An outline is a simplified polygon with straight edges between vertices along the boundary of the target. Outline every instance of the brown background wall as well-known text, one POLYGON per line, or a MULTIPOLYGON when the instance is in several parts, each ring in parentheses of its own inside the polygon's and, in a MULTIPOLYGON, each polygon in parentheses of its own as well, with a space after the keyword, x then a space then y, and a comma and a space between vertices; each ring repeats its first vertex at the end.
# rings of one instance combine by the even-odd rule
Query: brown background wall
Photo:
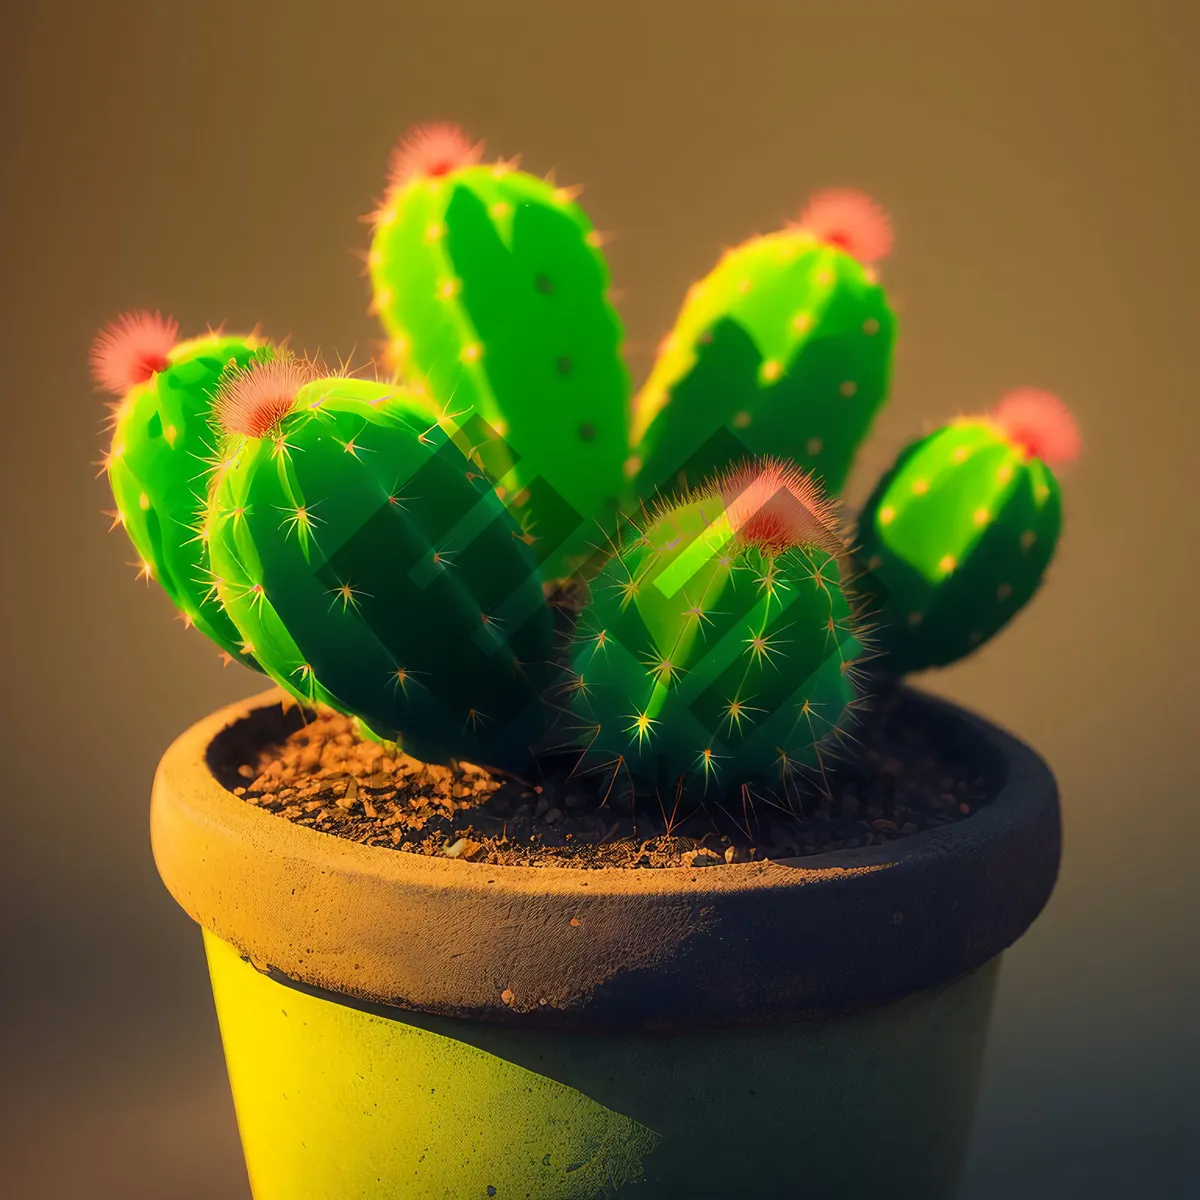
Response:
POLYGON ((0 1154, 20 1197, 234 1197, 246 1195, 197 935, 157 883, 146 840, 146 797, 157 754, 191 720, 258 685, 174 621, 165 598, 134 583, 128 546, 104 533, 105 486, 92 478, 99 408, 85 371, 92 331, 126 306, 164 307, 194 331, 211 319, 291 334, 300 348, 347 351, 375 336, 354 258, 392 139, 413 119, 457 118, 500 151, 588 186, 584 199, 599 226, 620 233, 610 251, 638 374, 683 294, 723 246, 778 225, 814 187, 851 182, 876 193, 892 211, 900 243, 885 272, 903 324, 893 400, 861 465, 858 489, 925 420, 988 402, 1004 387, 1030 382, 1061 391, 1085 427, 1086 457, 1067 481, 1069 528, 1047 590, 998 644, 928 683, 1003 722, 1038 746, 1060 774, 1066 814, 1067 861, 1054 903, 1006 964, 967 1194, 970 1198, 1200 1195, 1197 1004, 1197 567, 1197 144, 1197 6, 1189 0, 780 2, 429 3, 424 0, 258 3, 44 0, 7 19, 1 82, 4 321, 0 603, 5 718, 0 853, 0 1015, 6 1065, 0 1154))

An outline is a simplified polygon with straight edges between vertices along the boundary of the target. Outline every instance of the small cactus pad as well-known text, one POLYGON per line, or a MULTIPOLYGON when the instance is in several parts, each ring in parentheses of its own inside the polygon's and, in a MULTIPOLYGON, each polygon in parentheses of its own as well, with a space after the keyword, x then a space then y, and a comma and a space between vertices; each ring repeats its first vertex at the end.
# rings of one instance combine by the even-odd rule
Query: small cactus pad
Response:
POLYGON ((587 766, 627 773, 637 788, 675 789, 681 779, 700 790, 761 786, 786 795, 805 772, 821 772, 828 752, 848 726, 858 697, 855 664, 863 654, 863 635, 846 589, 833 511, 809 476, 791 466, 768 460, 728 473, 709 486, 661 509, 625 539, 595 580, 576 633, 568 690, 587 766))
POLYGON ((322 703, 358 718, 365 734, 397 743, 424 761, 445 762, 458 756, 494 767, 523 768, 545 719, 542 698, 553 654, 551 613, 545 602, 534 556, 485 476, 454 442, 459 430, 430 421, 426 406, 391 384, 327 376, 302 384, 283 414, 276 387, 233 376, 224 382, 217 411, 239 411, 233 393, 268 396, 276 417, 260 438, 231 432, 215 474, 209 513, 212 561, 221 601, 268 674, 302 703, 322 703))
POLYGON ((480 166, 466 137, 443 130, 436 140, 450 149, 450 159, 439 158, 419 133, 402 143, 393 165, 393 184, 379 213, 368 261, 376 310, 387 332, 389 362, 415 393, 426 395, 435 407, 478 416, 492 443, 487 463, 507 497, 517 500, 546 579, 564 576, 586 556, 601 536, 596 525, 612 521, 626 484, 628 376, 620 354, 621 323, 607 301, 608 275, 595 232, 570 188, 561 188, 499 162, 480 166))
POLYGON ((253 667, 253 657, 242 652, 242 638, 217 601, 209 564, 204 514, 208 465, 215 455, 217 439, 210 424, 212 399, 223 371, 248 363, 257 353, 268 352, 259 337, 214 334, 174 343, 175 322, 137 314, 113 324, 97 340, 93 359, 97 375, 115 387, 132 380, 115 408, 111 442, 104 462, 115 503, 114 521, 124 527, 139 557, 142 577, 157 580, 179 609, 185 623, 202 631, 228 654, 253 667))
POLYGON ((841 491, 857 450, 884 400, 889 383, 895 324, 881 287, 852 251, 879 253, 882 234, 871 227, 845 233, 822 200, 811 219, 822 219, 819 230, 798 226, 751 240, 726 253, 713 272, 690 289, 675 325, 634 405, 631 467, 636 473, 636 490, 643 497, 694 486, 741 454, 778 454, 812 471, 833 496, 841 491))
POLYGON ((956 420, 907 447, 881 481, 860 513, 858 535, 861 559, 868 573, 863 582, 878 611, 883 671, 891 676, 950 663, 967 655, 997 633, 1035 593, 1054 552, 1062 520, 1060 488, 1045 459, 1032 452, 1039 448, 1055 462, 1074 455, 1079 445, 1074 421, 1058 400, 1043 393, 1024 392, 1005 397, 989 415, 956 420))

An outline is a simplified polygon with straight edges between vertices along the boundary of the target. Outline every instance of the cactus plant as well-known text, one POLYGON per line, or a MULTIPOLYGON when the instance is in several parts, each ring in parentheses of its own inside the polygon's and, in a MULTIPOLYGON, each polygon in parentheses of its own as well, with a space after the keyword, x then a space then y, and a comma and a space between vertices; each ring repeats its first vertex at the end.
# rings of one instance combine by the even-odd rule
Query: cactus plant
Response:
POLYGON ((1037 589, 1058 539, 1062 500, 1050 468, 1078 450, 1076 426, 1056 399, 1030 390, 1009 395, 989 414, 958 420, 909 447, 878 485, 859 518, 857 559, 840 539, 835 500, 887 391, 896 323, 872 267, 891 250, 889 218, 861 191, 819 192, 793 225, 737 246, 691 291, 633 407, 600 241, 572 190, 493 160, 455 126, 420 126, 398 143, 367 259, 375 307, 387 333, 388 382, 339 377, 251 335, 179 341, 174 321, 135 313, 103 331, 92 354, 96 379, 120 397, 105 469, 146 578, 158 579, 189 621, 305 704, 326 704, 356 717, 363 732, 432 762, 461 758, 522 772, 544 745, 556 625, 546 597, 593 589, 569 640, 569 704, 584 762, 626 770, 635 787, 780 787, 822 769, 865 701, 867 658, 875 681, 956 660, 996 633, 1037 589), (881 629, 878 643, 863 623, 868 608, 881 629))
POLYGON ((569 702, 581 725, 587 764, 627 771, 636 787, 674 788, 681 779, 699 787, 772 786, 786 794, 804 772, 822 770, 826 752, 849 725, 859 698, 855 672, 867 638, 848 591, 835 511, 811 476, 780 460, 764 459, 737 466, 702 488, 660 508, 623 540, 592 585, 592 600, 581 616, 573 650, 569 702))
POLYGON ((403 138, 394 155, 387 197, 374 218, 375 230, 368 259, 376 310, 387 332, 389 361, 413 388, 479 416, 500 441, 489 449, 488 464, 511 499, 525 508, 534 547, 548 579, 569 574, 599 538, 595 523, 615 515, 626 481, 628 376, 620 355, 621 325, 606 299, 608 277, 597 234, 574 198, 576 192, 521 172, 508 162, 482 163, 482 148, 453 127, 419 127, 403 138))
POLYGON ((219 391, 214 410, 226 437, 214 476, 208 513, 209 544, 220 600, 272 680, 306 704, 323 703, 358 717, 369 735, 394 742, 424 761, 446 762, 455 756, 502 768, 523 769, 544 717, 540 698, 550 671, 552 624, 533 554, 487 479, 455 444, 456 428, 431 420, 425 403, 388 383, 324 376, 320 367, 282 354, 228 375, 219 391))
POLYGON ((111 441, 103 462, 116 506, 111 513, 114 528, 122 525, 137 551, 139 576, 159 583, 179 609, 184 622, 206 634, 228 655, 254 667, 253 658, 243 650, 241 635, 216 600, 212 587, 202 520, 208 463, 215 453, 215 441, 208 417, 220 375, 229 365, 244 366, 266 344, 256 335, 227 336, 218 332, 179 342, 177 322, 160 314, 137 312, 119 317, 98 335, 92 349, 92 372, 99 385, 119 398, 113 409, 111 441))
POLYGON ((857 448, 887 394, 895 321, 870 266, 890 250, 891 230, 886 216, 861 192, 838 190, 815 195, 797 225, 749 241, 726 253, 716 268, 689 291, 680 314, 636 400, 632 427, 633 463, 638 470, 636 488, 642 497, 678 486, 691 487, 742 452, 779 454, 813 472, 831 495, 840 493, 857 448))
POLYGON ((1008 394, 988 414, 955 420, 907 447, 877 486, 859 516, 858 540, 881 623, 882 667, 890 676, 949 663, 965 656, 999 631, 1034 594, 1053 555, 1061 527, 1061 495, 1050 465, 1068 461, 1078 453, 1079 437, 1073 418, 1056 396, 1025 388, 1008 394))

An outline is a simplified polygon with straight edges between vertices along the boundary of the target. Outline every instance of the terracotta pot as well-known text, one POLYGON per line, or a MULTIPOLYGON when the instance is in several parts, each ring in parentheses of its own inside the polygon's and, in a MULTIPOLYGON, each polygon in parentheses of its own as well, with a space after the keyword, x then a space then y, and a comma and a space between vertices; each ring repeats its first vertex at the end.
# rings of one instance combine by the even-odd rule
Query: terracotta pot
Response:
POLYGON ((264 742, 281 729, 278 691, 217 712, 178 738, 162 760, 154 786, 151 833, 159 872, 177 901, 203 928, 240 1130, 255 1200, 395 1200, 430 1197, 571 1200, 596 1198, 951 1197, 963 1164, 999 956, 1032 923, 1053 889, 1061 845, 1053 776, 1034 752, 980 719, 909 689, 900 702, 943 743, 1004 781, 992 801, 964 820, 882 845, 776 862, 643 870, 492 866, 360 845, 298 825, 241 801, 217 782, 209 765, 225 737, 264 742))

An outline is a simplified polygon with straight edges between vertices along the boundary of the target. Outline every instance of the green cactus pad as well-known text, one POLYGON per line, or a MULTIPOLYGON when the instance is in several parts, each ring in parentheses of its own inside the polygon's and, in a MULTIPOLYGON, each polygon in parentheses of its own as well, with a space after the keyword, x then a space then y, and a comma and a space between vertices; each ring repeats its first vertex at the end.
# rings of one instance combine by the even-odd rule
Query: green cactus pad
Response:
POLYGON ((522 769, 545 720, 541 698, 551 668, 552 624, 533 555, 487 480, 462 453, 445 427, 433 423, 423 402, 383 383, 325 377, 308 383, 297 392, 289 410, 263 437, 231 437, 216 476, 209 512, 212 561, 221 600, 268 674, 302 703, 322 703, 359 718, 369 736, 395 741, 421 760, 441 762, 460 757, 498 767, 522 769))
POLYGON ((843 587, 840 557, 816 545, 795 545, 776 553, 750 544, 737 533, 722 495, 714 490, 661 510, 642 531, 634 529, 592 584, 592 600, 579 619, 568 688, 587 767, 628 773, 636 788, 675 789, 679 780, 703 790, 761 786, 786 794, 804 773, 822 771, 829 752, 852 721, 857 694, 855 663, 863 655, 863 641, 850 599, 843 587))
POLYGON ((241 635, 222 608, 213 590, 203 518, 208 470, 216 453, 216 438, 209 421, 212 398, 222 373, 229 365, 244 366, 264 344, 259 338, 210 335, 176 344, 167 355, 169 366, 128 390, 119 406, 105 465, 116 506, 114 519, 123 525, 140 558, 143 576, 157 580, 180 610, 186 622, 203 632, 229 655, 252 667, 258 665, 243 648, 241 635))
POLYGON ((1050 468, 1008 437, 1004 429, 987 419, 966 419, 948 425, 908 446, 878 485, 860 514, 858 535, 861 558, 868 571, 864 584, 875 603, 880 627, 881 667, 892 676, 949 663, 964 657, 997 633, 1034 594, 1054 553, 1062 518, 1060 490, 1050 468))
POLYGON ((679 317, 635 403, 632 432, 637 492, 643 497, 697 486, 701 480, 745 453, 781 455, 816 474, 829 494, 839 495, 859 445, 887 394, 895 327, 894 318, 871 271, 844 250, 822 242, 800 227, 753 239, 727 253, 711 274, 690 289, 679 317))
POLYGON ((369 258, 375 306, 389 338, 389 361, 414 389, 453 412, 474 411, 503 442, 505 462, 493 458, 505 496, 518 499, 546 578, 568 575, 602 538, 596 524, 610 522, 626 485, 628 378, 620 353, 621 325, 607 299, 608 273, 590 222, 570 192, 502 164, 460 167, 435 177, 421 176, 394 187, 379 215, 369 258))

